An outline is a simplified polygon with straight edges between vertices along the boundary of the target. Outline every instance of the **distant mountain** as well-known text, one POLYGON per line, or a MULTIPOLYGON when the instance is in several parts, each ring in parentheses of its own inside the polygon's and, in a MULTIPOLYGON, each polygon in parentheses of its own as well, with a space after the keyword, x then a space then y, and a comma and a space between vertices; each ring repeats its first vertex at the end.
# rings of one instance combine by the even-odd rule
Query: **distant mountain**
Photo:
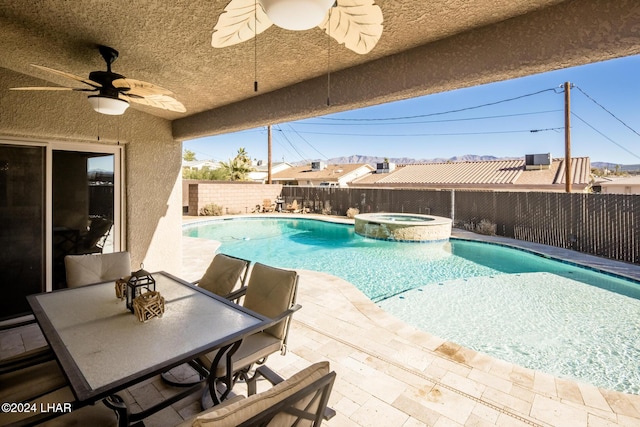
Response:
MULTIPOLYGON (((457 162, 461 162, 465 161, 469 162, 498 160, 503 159, 513 159, 512 157, 508 158, 499 158, 494 156, 484 155, 478 155, 466 154, 468 155, 456 156, 449 158, 418 159, 405 157, 399 158, 388 158, 389 162, 394 163, 397 165, 405 164, 426 163, 436 163, 457 162)), ((323 161, 329 164, 342 164, 365 163, 375 166, 376 163, 384 162, 385 157, 381 157, 362 155, 352 155, 348 156, 331 158, 323 161)), ((296 164, 300 165, 305 164, 305 162, 299 162, 296 164)), ((312 161, 320 161, 323 159, 316 159, 312 161)))
MULTIPOLYGON (((483 155, 465 154, 467 155, 456 156, 448 158, 417 159, 408 157, 394 158, 388 158, 389 161, 397 165, 423 163, 469 162, 522 159, 525 156, 517 157, 499 157, 488 155, 483 155)), ((311 161, 324 161, 328 164, 342 164, 365 163, 375 166, 376 163, 384 162, 385 157, 361 155, 355 155, 331 158, 327 160, 319 159, 315 159, 311 161)), ((595 168, 614 170, 619 167, 621 171, 632 172, 640 172, 640 164, 630 165, 621 165, 605 162, 592 162, 591 166, 595 168)), ((296 165, 302 165, 307 164, 310 162, 297 162, 296 165)))
POLYGON ((616 170, 616 167, 619 167, 621 171, 632 172, 636 172, 640 171, 640 164, 628 165, 623 165, 605 162, 592 162, 591 165, 592 167, 600 169, 608 169, 613 171, 616 170))

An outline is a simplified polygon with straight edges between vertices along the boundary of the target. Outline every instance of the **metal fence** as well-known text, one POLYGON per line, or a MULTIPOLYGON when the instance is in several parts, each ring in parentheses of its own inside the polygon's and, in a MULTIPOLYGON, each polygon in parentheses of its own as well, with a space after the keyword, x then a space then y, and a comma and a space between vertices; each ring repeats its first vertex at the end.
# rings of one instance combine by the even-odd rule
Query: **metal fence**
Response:
POLYGON ((452 218, 455 227, 478 231, 494 230, 496 235, 559 247, 627 262, 640 263, 640 195, 600 194, 577 194, 538 192, 504 192, 447 190, 294 187, 283 187, 282 194, 288 204, 295 200, 311 212, 335 215, 345 215, 348 208, 357 208, 361 213, 376 212, 394 212, 428 214, 452 218))

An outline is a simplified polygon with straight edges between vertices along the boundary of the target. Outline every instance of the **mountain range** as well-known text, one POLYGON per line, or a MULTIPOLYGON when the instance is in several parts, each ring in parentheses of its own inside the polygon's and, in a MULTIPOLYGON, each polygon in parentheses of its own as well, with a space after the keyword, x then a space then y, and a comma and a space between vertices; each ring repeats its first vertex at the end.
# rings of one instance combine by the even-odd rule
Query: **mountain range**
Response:
MULTIPOLYGON (((416 159, 407 157, 389 158, 355 154, 355 155, 336 157, 324 160, 320 159, 316 159, 312 161, 323 161, 328 164, 342 164, 365 163, 375 166, 376 163, 380 163, 387 159, 388 161, 397 165, 405 164, 426 163, 468 162, 521 159, 523 157, 499 157, 488 155, 479 155, 469 154, 447 158, 416 159)), ((623 171, 640 171, 640 164, 624 165, 619 165, 614 163, 604 162, 592 162, 591 166, 595 168, 615 170, 617 166, 623 171)), ((308 164, 308 162, 298 162, 296 165, 308 164)))

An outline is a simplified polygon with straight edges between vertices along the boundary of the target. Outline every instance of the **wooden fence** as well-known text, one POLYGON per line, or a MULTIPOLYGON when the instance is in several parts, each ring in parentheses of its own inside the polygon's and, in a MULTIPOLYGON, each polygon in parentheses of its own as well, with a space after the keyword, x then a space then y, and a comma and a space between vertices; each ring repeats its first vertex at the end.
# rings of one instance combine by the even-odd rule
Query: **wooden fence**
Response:
POLYGON ((347 208, 356 208, 363 212, 396 212, 428 214, 452 218, 456 227, 476 230, 481 224, 494 226, 497 235, 564 248, 626 262, 640 263, 640 195, 531 192, 504 192, 451 190, 328 188, 283 186, 282 194, 287 203, 296 200, 311 212, 338 215, 345 215, 347 208))

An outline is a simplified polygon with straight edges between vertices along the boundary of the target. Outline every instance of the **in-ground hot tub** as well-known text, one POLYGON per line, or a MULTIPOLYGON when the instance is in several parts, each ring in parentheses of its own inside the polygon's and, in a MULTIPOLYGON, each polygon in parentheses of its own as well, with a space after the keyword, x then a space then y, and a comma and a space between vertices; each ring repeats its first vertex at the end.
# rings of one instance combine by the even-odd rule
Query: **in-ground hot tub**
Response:
POLYGON ((400 241, 419 242, 444 241, 448 240, 451 234, 452 220, 448 218, 429 215, 390 213, 373 213, 371 214, 360 214, 355 216, 355 232, 362 236, 376 239, 400 241))

